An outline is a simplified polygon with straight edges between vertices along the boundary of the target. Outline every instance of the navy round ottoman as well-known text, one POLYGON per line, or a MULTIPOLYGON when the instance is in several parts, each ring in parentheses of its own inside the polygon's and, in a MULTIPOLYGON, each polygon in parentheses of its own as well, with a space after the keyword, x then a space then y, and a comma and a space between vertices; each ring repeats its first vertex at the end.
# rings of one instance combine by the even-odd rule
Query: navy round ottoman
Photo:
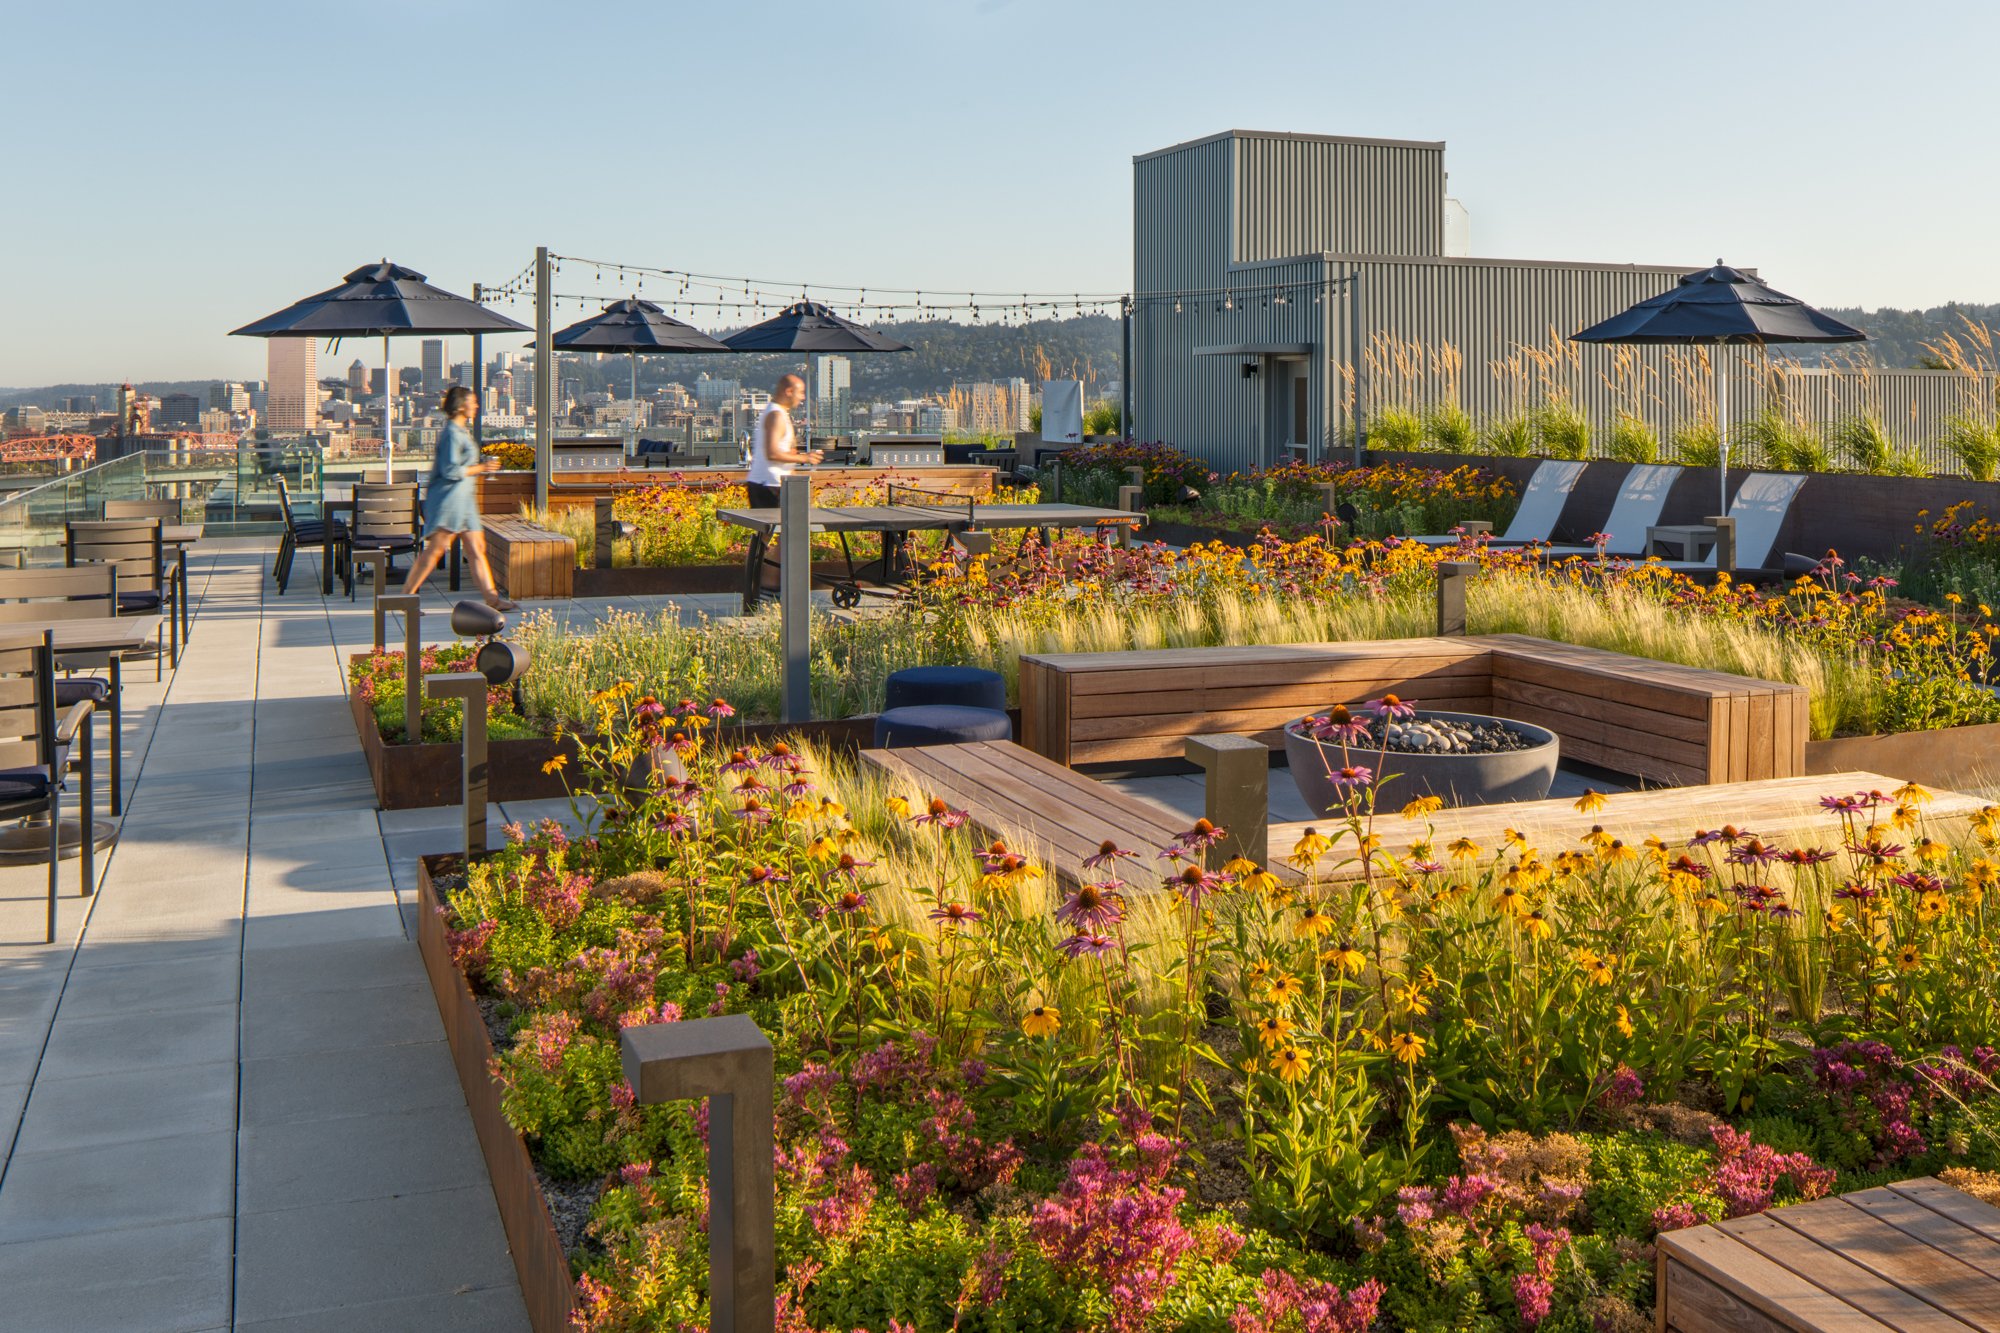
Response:
POLYGON ((926 666, 901 669, 891 674, 886 682, 884 710, 926 705, 953 705, 1002 711, 1007 707, 1004 679, 999 673, 975 667, 951 666, 926 666))
POLYGON ((933 704, 892 708, 879 714, 875 729, 876 748, 895 748, 1012 739, 1011 721, 1004 711, 955 705, 933 704))

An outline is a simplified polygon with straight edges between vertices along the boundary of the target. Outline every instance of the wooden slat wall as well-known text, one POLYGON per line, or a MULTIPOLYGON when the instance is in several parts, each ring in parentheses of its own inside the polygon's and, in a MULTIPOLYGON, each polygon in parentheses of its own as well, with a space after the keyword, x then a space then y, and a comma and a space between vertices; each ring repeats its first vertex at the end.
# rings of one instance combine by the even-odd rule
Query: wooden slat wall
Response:
POLYGON ((497 583, 511 597, 519 599, 570 598, 573 594, 575 567, 574 540, 519 518, 488 518, 484 520, 489 560, 497 583))
POLYGON ((1280 746, 1283 724, 1308 712, 1393 692, 1444 710, 1489 712, 1553 729, 1570 757, 1654 782, 1683 785, 1783 777, 1804 773, 1804 747, 1809 731, 1809 698, 1802 688, 1520 636, 1500 636, 1031 656, 1022 658, 1023 742, 1034 752, 1064 764, 1176 758, 1187 735, 1229 731, 1280 746))

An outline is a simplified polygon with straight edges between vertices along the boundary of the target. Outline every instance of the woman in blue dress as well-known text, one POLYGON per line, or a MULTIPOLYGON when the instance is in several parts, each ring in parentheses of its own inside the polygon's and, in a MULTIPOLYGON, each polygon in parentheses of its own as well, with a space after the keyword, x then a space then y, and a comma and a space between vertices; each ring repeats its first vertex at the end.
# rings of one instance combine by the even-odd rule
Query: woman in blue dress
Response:
POLYGON ((477 401, 469 387, 452 386, 443 397, 443 412, 448 422, 437 447, 423 503, 426 545, 414 560, 404 585, 405 594, 415 594, 443 559, 454 536, 462 537, 475 579, 489 605, 506 612, 516 609, 515 604, 499 595, 488 563, 478 505, 477 475, 499 469, 499 461, 484 461, 470 428, 477 401))

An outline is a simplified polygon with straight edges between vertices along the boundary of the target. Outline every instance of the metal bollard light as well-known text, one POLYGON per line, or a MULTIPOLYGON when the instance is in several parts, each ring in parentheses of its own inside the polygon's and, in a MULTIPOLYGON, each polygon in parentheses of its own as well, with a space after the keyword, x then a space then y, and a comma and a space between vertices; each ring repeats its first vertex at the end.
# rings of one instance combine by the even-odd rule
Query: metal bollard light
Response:
POLYGON ((1270 749, 1261 742, 1234 733, 1191 736, 1184 741, 1184 756, 1205 770, 1205 818, 1226 833, 1217 850, 1225 860, 1239 855, 1263 867, 1268 857, 1269 784, 1270 749))
POLYGON ((531 659, 524 645, 510 644, 496 637, 507 627, 503 615, 484 604, 469 601, 455 604, 452 611, 453 632, 466 637, 491 636, 481 645, 475 659, 476 671, 434 674, 425 678, 426 693, 433 698, 458 698, 463 701, 462 754, 462 803, 465 852, 468 859, 487 851, 486 828, 489 779, 488 690, 513 683, 528 670, 531 659))
MULTIPOLYGON (((1138 485, 1123 485, 1118 488, 1117 508, 1123 511, 1137 513, 1144 511, 1143 488, 1138 485)), ((1129 525, 1119 524, 1118 529, 1118 545, 1128 547, 1132 544, 1132 529, 1129 525)))
POLYGON ((1480 568, 1476 563, 1448 561, 1437 565, 1437 635, 1444 637, 1464 636, 1468 633, 1467 586, 1470 576, 1480 568))
POLYGON ((406 743, 415 745, 421 742, 421 685, 418 675, 421 663, 421 641, 422 601, 421 596, 398 594, 377 597, 373 605, 376 649, 382 651, 385 640, 385 615, 392 612, 402 615, 404 623, 404 670, 406 743))
POLYGON ((711 1332, 716 1333, 772 1333, 775 1327, 774 1057, 768 1038, 746 1014, 626 1027, 620 1035, 623 1072, 639 1104, 708 1098, 708 1153, 711 1332))

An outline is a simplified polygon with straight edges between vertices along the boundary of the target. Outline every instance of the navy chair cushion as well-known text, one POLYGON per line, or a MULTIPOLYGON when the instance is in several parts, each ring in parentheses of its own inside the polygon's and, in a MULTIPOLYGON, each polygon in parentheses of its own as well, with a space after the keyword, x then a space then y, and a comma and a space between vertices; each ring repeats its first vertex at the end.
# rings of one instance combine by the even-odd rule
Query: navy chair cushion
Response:
POLYGON ((1012 739, 1012 724, 1004 711, 952 705, 917 705, 885 710, 876 720, 875 743, 878 748, 895 748, 980 741, 1004 741, 1012 739))
POLYGON ((161 594, 157 591, 136 591, 118 593, 118 604, 120 612, 134 612, 158 610, 161 606, 161 594))
POLYGON ((0 803, 36 799, 47 796, 49 791, 49 777, 46 771, 38 767, 29 767, 0 770, 0 803))
POLYGON ((80 702, 105 703, 110 699, 110 682, 104 678, 89 676, 56 679, 54 689, 55 701, 58 708, 67 709, 80 702))
POLYGON ((981 668, 960 666, 926 666, 898 670, 889 676, 885 690, 885 709, 932 705, 949 705, 1004 711, 1006 707, 1005 681, 999 673, 981 668))
POLYGON ((350 538, 351 545, 359 549, 389 550, 396 551, 416 549, 419 543, 415 537, 407 534, 399 534, 387 536, 377 536, 355 535, 350 538))

